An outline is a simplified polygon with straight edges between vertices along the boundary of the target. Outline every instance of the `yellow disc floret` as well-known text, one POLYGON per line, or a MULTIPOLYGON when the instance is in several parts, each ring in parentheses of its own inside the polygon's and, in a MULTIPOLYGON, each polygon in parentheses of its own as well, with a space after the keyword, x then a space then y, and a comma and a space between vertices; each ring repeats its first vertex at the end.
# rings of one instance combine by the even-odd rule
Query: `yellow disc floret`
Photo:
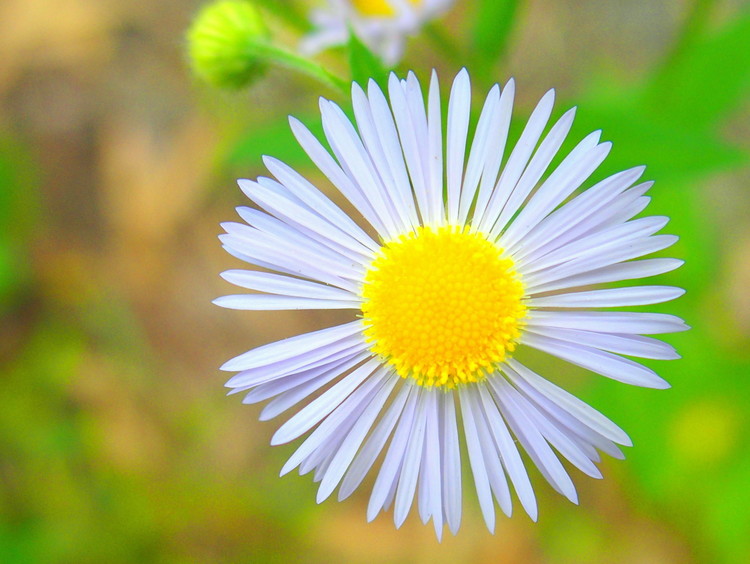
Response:
MULTIPOLYGON (((395 15, 396 11, 391 0, 353 0, 352 2, 356 10, 365 16, 384 17, 390 17, 395 15)), ((417 6, 421 4, 422 0, 407 0, 413 5, 417 6)))
POLYGON ((412 377, 419 385, 452 388, 461 383, 480 381, 511 353, 519 336, 519 325, 527 313, 523 301, 524 289, 511 258, 504 256, 504 250, 480 233, 473 233, 465 226, 444 226, 437 228, 423 227, 385 243, 365 274, 362 291, 365 334, 372 351, 394 367, 402 377, 412 377))

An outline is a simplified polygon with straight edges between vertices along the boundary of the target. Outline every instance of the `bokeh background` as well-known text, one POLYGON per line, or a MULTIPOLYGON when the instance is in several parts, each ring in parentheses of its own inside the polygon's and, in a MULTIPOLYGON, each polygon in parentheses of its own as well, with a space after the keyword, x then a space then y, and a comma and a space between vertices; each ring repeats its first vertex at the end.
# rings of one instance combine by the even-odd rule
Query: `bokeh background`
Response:
MULTIPOLYGON (((284 69, 272 68, 252 87, 233 93, 213 89, 192 78, 186 61, 184 33, 200 3, 195 0, 3 0, 0 4, 0 538, 0 562, 167 562, 588 562, 661 563, 750 561, 750 291, 750 10, 743 0, 557 0, 499 1, 505 16, 494 32, 476 14, 489 3, 461 1, 423 36, 411 39, 401 69, 415 68, 424 83, 435 66, 446 84, 462 65, 471 71, 478 101, 493 81, 518 80, 517 127, 547 88, 557 87, 557 115, 574 103, 580 106, 572 139, 599 127, 615 146, 600 175, 643 163, 656 183, 649 212, 673 216, 668 230, 682 239, 668 254, 687 260, 685 267, 660 279, 689 289, 687 295, 661 309, 684 317, 694 330, 669 338, 685 357, 680 361, 651 364, 674 385, 669 391, 635 389, 540 357, 542 371, 617 421, 635 440, 624 461, 604 460, 605 480, 595 481, 571 469, 580 494, 580 507, 568 503, 532 473, 541 506, 538 524, 522 514, 500 519, 494 537, 483 526, 471 485, 467 480, 461 532, 438 543, 413 513, 398 532, 388 514, 366 524, 367 488, 342 504, 331 499, 317 507, 311 476, 276 476, 294 446, 268 447, 276 422, 258 423, 259 408, 225 396, 219 364, 250 347, 337 322, 342 316, 324 312, 233 313, 209 304, 230 289, 217 274, 240 264, 220 250, 218 222, 234 218, 233 207, 245 203, 233 179, 261 175, 260 154, 280 156, 329 189, 292 142, 285 119, 292 112, 314 127, 318 94, 346 104, 343 96, 284 69)), ((264 2, 265 15, 279 42, 294 46, 303 31, 306 2, 264 2), (286 3, 282 18, 271 12, 286 3)), ((346 78, 345 56, 335 50, 318 59, 346 78)))

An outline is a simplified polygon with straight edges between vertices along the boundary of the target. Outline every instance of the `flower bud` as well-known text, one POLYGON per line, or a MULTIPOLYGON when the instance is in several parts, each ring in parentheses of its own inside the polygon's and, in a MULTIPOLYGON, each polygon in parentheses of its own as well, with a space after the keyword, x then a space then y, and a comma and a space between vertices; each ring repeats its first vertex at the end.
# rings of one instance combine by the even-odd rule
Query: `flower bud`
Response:
POLYGON ((248 85, 262 74, 265 67, 264 61, 258 58, 256 47, 269 39, 269 33, 257 9, 251 2, 244 0, 219 0, 205 6, 201 9, 187 32, 188 50, 192 70, 198 77, 215 86, 225 88, 238 89, 248 85))

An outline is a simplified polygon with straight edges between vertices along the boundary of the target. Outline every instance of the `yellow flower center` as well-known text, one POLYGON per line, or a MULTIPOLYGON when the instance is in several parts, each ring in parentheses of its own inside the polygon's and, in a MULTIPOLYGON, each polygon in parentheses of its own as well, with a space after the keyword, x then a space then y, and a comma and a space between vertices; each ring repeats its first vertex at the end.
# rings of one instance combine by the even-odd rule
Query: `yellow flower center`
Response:
POLYGON ((511 259, 503 256, 503 250, 480 233, 472 233, 465 226, 444 226, 438 228, 424 227, 384 244, 366 272, 362 290, 365 336, 373 352, 380 356, 404 378, 411 377, 420 385, 452 388, 461 383, 476 382, 483 379, 514 350, 521 322, 525 316, 524 289, 511 259))
MULTIPOLYGON (((375 16, 390 17, 396 15, 396 11, 392 3, 388 0, 352 0, 352 3, 357 11, 366 16, 375 16)), ((408 2, 415 6, 419 6, 422 2, 422 0, 408 0, 408 2)))

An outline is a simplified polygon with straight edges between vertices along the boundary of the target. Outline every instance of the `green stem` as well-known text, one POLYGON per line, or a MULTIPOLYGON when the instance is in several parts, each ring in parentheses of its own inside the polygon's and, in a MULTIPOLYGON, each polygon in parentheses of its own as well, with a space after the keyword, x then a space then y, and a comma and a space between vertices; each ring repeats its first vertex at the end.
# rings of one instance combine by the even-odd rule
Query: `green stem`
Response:
POLYGON ((338 76, 332 73, 320 65, 291 51, 269 43, 255 43, 252 47, 252 56, 274 63, 313 78, 317 80, 326 86, 340 92, 345 96, 348 95, 350 84, 338 76))

